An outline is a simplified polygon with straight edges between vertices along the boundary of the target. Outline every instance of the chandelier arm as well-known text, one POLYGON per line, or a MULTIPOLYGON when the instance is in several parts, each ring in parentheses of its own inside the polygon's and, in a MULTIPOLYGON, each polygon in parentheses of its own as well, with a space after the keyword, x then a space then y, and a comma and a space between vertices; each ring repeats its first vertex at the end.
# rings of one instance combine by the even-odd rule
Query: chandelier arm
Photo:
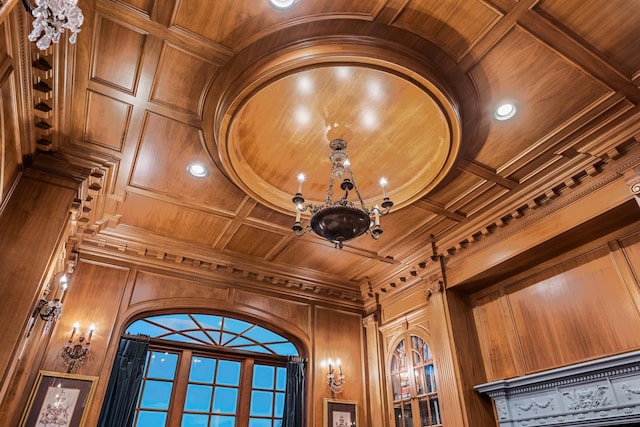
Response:
POLYGON ((29 0, 22 0, 22 3, 26 11, 30 14, 32 14, 32 13, 35 8, 36 7, 32 6, 29 0))
POLYGON ((328 189, 327 192, 327 196, 325 200, 325 205, 328 206, 331 204, 333 196, 334 176, 334 174, 335 164, 333 168, 332 166, 332 171, 330 176, 328 189))
POLYGON ((350 167, 349 169, 349 174, 355 190, 357 196, 361 206, 361 208, 365 213, 369 214, 369 212, 365 205, 358 188, 356 182, 353 172, 350 167))

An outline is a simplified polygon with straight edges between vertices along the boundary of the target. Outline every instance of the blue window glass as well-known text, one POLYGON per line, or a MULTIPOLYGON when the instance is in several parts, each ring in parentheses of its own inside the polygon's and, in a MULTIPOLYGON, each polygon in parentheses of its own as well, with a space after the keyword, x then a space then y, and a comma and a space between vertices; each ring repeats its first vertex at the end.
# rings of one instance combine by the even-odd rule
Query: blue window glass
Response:
POLYGON ((253 390, 251 397, 250 416, 264 416, 268 417, 273 415, 273 402, 274 394, 271 392, 259 391, 253 390))
POLYGON ((172 380, 174 377, 178 358, 177 354, 165 352, 152 352, 151 356, 148 360, 148 371, 147 376, 148 378, 172 380))
POLYGON ((144 333, 151 337, 151 350, 148 352, 134 426, 162 427, 177 416, 181 419, 181 427, 235 427, 238 417, 248 417, 249 427, 281 427, 285 396, 286 368, 263 362, 255 363, 250 353, 286 356, 299 354, 295 346, 283 336, 257 325, 242 320, 207 314, 178 313, 151 317, 133 322, 127 329, 127 333, 144 333), (179 387, 172 386, 176 377, 187 378, 187 384, 179 387), (250 388, 242 389, 240 377, 249 379, 250 388), (253 368, 253 372, 242 372, 246 359, 253 368), (181 407, 171 403, 171 398, 178 398, 185 403, 181 407), (181 343, 194 343, 199 347, 185 346, 181 343), (239 405, 243 398, 248 400, 248 404, 239 405), (226 347, 224 351, 216 351, 221 347, 226 347), (160 345, 159 340, 166 341, 160 345))
POLYGON ((285 390, 286 384, 286 368, 280 367, 277 368, 276 381, 276 389, 279 390, 285 390))
POLYGON ((224 360, 220 360, 218 364, 218 373, 216 381, 217 384, 235 386, 239 386, 240 374, 240 369, 241 365, 240 362, 224 360))
POLYGON ((204 357, 194 356, 192 360, 189 378, 189 382, 194 382, 206 383, 210 384, 213 383, 214 376, 216 365, 216 359, 208 358, 204 357))
POLYGON ((140 406, 147 409, 168 409, 171 395, 172 386, 171 382, 148 380, 145 383, 145 387, 142 396, 140 406))
POLYGON ((139 411, 136 423, 136 427, 158 427, 165 426, 166 422, 167 414, 168 413, 163 412, 139 411))
POLYGON ((211 421, 210 426, 225 427, 235 427, 235 417, 233 416, 228 416, 216 415, 211 417, 211 421))
POLYGON ((272 421, 271 419, 267 419, 251 418, 249 422, 249 427, 272 427, 272 421))
POLYGON ((220 387, 216 387, 215 389, 213 402, 214 412, 217 412, 226 414, 235 413, 236 411, 238 396, 238 389, 234 388, 220 387))
POLYGON ((182 420, 181 427, 208 427, 209 415, 195 414, 184 414, 182 420))
POLYGON ((201 385, 189 384, 187 390, 184 409, 185 411, 194 412, 204 412, 209 413, 210 411, 211 399, 214 387, 201 385))
POLYGON ((274 389, 274 377, 275 367, 271 366, 255 365, 254 367, 253 382, 253 388, 259 388, 274 389))

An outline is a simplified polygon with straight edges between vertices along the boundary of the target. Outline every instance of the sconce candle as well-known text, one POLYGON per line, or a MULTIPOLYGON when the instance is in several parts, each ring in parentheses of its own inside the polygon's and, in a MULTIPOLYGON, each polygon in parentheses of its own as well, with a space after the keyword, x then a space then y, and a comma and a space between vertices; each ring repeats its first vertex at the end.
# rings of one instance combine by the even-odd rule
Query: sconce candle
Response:
POLYGON ((72 342, 74 336, 76 332, 79 327, 79 323, 77 322, 75 322, 73 326, 73 327, 70 338, 69 337, 69 342, 72 342))
POLYGON ((93 324, 91 324, 88 335, 87 341, 87 345, 90 344, 92 336, 95 330, 95 325, 93 324))
POLYGON ((298 189, 297 193, 301 194, 302 192, 302 183, 304 182, 305 176, 303 173, 299 173, 297 177, 298 185, 298 189))
POLYGON ((346 378, 342 371, 340 359, 335 360, 338 367, 339 374, 337 375, 334 374, 334 364, 332 359, 328 359, 327 363, 329 371, 327 375, 327 383, 330 388, 332 397, 335 397, 335 394, 341 392, 343 388, 344 383, 346 382, 346 378))

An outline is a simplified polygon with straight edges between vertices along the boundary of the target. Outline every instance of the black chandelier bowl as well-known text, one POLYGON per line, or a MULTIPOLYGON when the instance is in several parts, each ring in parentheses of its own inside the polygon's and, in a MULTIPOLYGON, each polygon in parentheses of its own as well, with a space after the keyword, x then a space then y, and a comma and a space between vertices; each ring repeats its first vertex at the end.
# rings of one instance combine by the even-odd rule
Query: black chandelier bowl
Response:
POLYGON ((344 243, 364 234, 368 231, 371 225, 371 219, 368 213, 360 209, 349 206, 338 205, 325 207, 321 209, 312 215, 310 222, 311 229, 318 235, 334 243, 339 247, 344 243))

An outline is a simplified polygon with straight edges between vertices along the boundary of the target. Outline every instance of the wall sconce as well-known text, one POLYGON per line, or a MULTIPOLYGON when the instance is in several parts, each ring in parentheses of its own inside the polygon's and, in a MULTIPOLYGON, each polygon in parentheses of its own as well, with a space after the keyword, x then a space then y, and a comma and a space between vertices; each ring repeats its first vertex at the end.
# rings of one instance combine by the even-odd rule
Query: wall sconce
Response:
POLYGON ((67 367, 67 373, 70 373, 83 366, 86 361, 90 358, 92 351, 90 343, 95 328, 94 324, 91 324, 85 343, 85 334, 80 335, 76 344, 73 344, 73 338, 79 328, 79 324, 77 322, 73 325, 73 329, 70 337, 67 343, 62 349, 61 356, 64 362, 64 366, 67 367))
POLYGON ((337 365, 339 373, 336 375, 332 359, 328 359, 327 363, 329 371, 327 375, 327 383, 331 390, 332 399, 336 395, 334 394, 342 392, 343 386, 346 381, 346 378, 343 373, 342 370, 340 359, 335 360, 337 365))
POLYGON ((62 301, 68 285, 68 280, 66 275, 62 275, 59 280, 60 283, 58 293, 53 300, 47 300, 46 297, 50 291, 49 286, 45 289, 43 297, 39 301, 34 310, 31 317, 27 335, 27 339, 30 335, 38 317, 39 317, 46 322, 43 332, 45 334, 49 333, 50 330, 53 323, 58 320, 62 312, 63 305, 62 301))

